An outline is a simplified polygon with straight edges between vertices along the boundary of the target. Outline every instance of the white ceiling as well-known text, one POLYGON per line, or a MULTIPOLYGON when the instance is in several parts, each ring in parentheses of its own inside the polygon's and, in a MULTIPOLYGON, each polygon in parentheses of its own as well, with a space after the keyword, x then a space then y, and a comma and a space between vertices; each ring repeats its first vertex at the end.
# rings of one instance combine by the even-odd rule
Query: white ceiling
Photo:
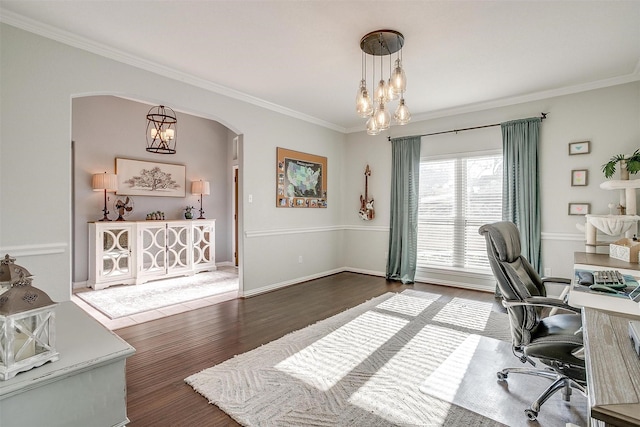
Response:
POLYGON ((200 86, 307 119, 341 131, 363 130, 363 120, 355 115, 354 100, 361 74, 360 37, 373 30, 387 28, 402 32, 406 38, 403 56, 408 81, 406 103, 417 120, 640 80, 640 1, 271 1, 161 1, 92 1, 20 1, 0 0, 0 19, 4 22, 167 75, 176 76, 200 86))

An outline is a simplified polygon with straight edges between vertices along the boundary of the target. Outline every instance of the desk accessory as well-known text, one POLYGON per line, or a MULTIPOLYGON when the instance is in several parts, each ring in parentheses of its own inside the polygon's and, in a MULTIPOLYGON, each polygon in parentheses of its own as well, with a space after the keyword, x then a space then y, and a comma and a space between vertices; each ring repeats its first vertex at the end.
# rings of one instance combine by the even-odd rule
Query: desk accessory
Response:
POLYGON ((592 273, 587 271, 579 271, 577 272, 578 278, 578 282, 580 285, 589 286, 593 284, 594 282, 594 278, 592 273))
POLYGON ((599 292, 612 293, 616 293, 620 294, 627 295, 626 293, 618 290, 612 287, 601 284, 594 284, 589 286, 589 289, 593 291, 599 292))

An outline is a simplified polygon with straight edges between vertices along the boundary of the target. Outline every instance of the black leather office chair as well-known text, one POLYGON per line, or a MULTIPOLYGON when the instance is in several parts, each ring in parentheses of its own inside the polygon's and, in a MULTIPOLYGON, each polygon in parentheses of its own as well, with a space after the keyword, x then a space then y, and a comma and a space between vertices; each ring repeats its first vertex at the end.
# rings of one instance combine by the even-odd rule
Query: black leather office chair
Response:
POLYGON ((481 226, 479 232, 486 240, 488 258, 502 296, 502 304, 506 307, 511 327, 512 342, 514 354, 524 363, 528 362, 535 366, 534 358, 546 365, 545 369, 536 369, 532 367, 507 368, 497 373, 499 380, 506 380, 509 374, 514 373, 531 375, 548 378, 554 382, 524 411, 530 420, 535 420, 542 404, 546 401, 558 390, 562 390, 564 400, 569 401, 573 387, 586 395, 586 380, 580 310, 570 306, 561 300, 546 297, 545 283, 552 282, 569 284, 571 280, 554 278, 542 279, 521 254, 520 235, 515 225, 510 222, 498 222, 481 226), (542 316, 544 307, 558 308, 572 312, 568 314, 557 314, 546 317, 542 316))

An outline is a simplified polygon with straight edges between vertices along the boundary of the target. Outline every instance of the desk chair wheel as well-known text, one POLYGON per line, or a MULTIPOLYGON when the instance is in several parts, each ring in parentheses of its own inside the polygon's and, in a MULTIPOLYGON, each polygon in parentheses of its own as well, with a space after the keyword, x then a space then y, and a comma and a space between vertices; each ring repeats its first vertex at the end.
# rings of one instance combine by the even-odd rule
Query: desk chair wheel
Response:
POLYGON ((508 374, 502 371, 498 371, 500 372, 497 372, 497 377, 499 381, 503 381, 507 379, 508 378, 508 374))
POLYGON ((530 421, 535 421, 537 418, 538 412, 533 410, 534 409, 527 409, 524 411, 527 417, 530 421))

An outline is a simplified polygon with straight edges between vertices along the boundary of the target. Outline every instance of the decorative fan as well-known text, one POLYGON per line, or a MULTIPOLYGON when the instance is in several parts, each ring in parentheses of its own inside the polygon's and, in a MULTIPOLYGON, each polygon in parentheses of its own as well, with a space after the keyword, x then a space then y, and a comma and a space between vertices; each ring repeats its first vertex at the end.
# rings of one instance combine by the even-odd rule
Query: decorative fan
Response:
POLYGON ((129 216, 133 212, 134 204, 133 198, 129 196, 123 196, 121 197, 116 197, 113 204, 113 207, 116 212, 118 212, 118 217, 115 221, 124 221, 124 218, 129 216))

